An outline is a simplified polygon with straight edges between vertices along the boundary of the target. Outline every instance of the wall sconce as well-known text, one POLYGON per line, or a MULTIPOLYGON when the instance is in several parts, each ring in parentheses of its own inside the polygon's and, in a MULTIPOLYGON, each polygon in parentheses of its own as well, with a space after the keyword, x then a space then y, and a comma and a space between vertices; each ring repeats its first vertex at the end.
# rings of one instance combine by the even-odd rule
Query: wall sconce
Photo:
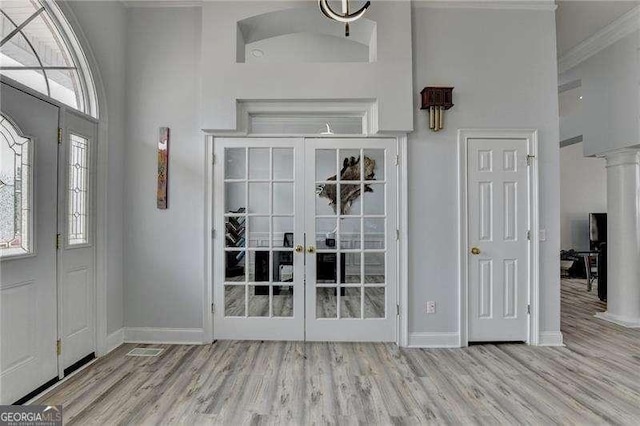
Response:
POLYGON ((449 109, 454 105, 452 102, 452 93, 453 87, 425 87, 421 92, 421 109, 429 109, 429 128, 436 132, 442 129, 444 124, 444 111, 449 109))

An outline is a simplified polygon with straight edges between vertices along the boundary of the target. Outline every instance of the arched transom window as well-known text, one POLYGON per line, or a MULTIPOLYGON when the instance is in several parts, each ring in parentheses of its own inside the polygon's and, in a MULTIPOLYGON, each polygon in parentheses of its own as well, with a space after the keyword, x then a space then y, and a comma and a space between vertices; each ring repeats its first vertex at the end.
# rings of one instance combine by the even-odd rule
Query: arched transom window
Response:
POLYGON ((27 86, 78 110, 97 117, 97 110, 93 81, 86 60, 70 27, 56 4, 47 0, 25 0, 11 1, 1 0, 0 5, 0 30, 2 38, 0 42, 0 74, 27 86))

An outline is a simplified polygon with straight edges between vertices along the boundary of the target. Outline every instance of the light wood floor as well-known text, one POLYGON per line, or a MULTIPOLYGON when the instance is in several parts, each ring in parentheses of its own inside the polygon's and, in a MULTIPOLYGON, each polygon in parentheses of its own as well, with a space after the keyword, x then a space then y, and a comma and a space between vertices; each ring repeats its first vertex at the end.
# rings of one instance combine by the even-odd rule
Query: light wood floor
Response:
POLYGON ((374 424, 432 423, 467 424, 640 424, 640 330, 630 330, 594 318, 593 313, 605 309, 593 293, 586 293, 584 281, 563 281, 562 290, 562 326, 566 347, 556 348, 532 347, 520 344, 478 345, 463 349, 441 349, 435 350, 399 349, 392 344, 358 344, 226 341, 204 346, 164 346, 165 351, 159 358, 133 358, 124 356, 134 345, 124 345, 42 398, 39 403, 64 405, 65 420, 70 423, 183 424, 374 424))

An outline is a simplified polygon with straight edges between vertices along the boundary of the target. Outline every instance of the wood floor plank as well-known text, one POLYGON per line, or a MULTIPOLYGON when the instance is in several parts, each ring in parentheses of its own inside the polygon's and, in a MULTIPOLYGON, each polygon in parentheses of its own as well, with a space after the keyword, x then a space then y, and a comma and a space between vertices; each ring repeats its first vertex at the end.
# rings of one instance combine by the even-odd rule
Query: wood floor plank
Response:
POLYGON ((401 424, 640 424, 640 330, 627 329, 596 318, 594 314, 607 308, 592 292, 587 292, 584 280, 563 280, 561 325, 566 346, 561 348, 533 347, 521 344, 477 345, 461 349, 437 349, 429 350, 398 348, 394 344, 298 342, 220 341, 210 345, 123 345, 45 395, 35 403, 64 405, 64 424, 222 424, 226 425, 401 424), (159 357, 146 358, 125 356, 134 346, 159 347, 165 350, 159 357))

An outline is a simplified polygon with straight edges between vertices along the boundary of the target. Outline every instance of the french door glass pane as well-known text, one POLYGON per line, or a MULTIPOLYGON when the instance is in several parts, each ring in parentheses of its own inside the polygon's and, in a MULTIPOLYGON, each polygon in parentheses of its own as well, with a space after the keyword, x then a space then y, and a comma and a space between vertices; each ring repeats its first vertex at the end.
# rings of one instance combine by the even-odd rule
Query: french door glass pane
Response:
POLYGON ((269 292, 270 287, 267 285, 262 285, 258 286, 250 285, 248 288, 248 316, 253 317, 269 317, 269 301, 270 297, 269 292))
POLYGON ((246 148, 225 148, 225 179, 242 179, 246 178, 246 148))
POLYGON ((275 317, 293 317, 293 293, 294 289, 293 286, 273 286, 273 299, 272 303, 273 315, 275 317))
POLYGON ((316 151, 316 180, 321 181, 336 180, 337 166, 337 157, 336 159, 337 151, 334 149, 320 149, 316 151))
POLYGON ((385 287, 365 287, 364 290, 364 318, 385 318, 385 287))
POLYGON ((245 316, 245 285, 225 285, 225 316, 245 316))
POLYGON ((242 182, 225 182, 225 212, 230 213, 244 213, 246 206, 246 183, 242 182))
POLYGON ((256 180, 268 180, 270 177, 270 148, 249 148, 249 179, 256 180))
POLYGON ((361 318, 361 287, 341 287, 340 298, 340 318, 361 318))
POLYGON ((274 148, 272 152, 273 152, 273 180, 293 180, 293 157, 294 153, 292 148, 274 148))
POLYGON ((320 287, 316 289, 316 318, 337 318, 337 293, 335 287, 320 287))

